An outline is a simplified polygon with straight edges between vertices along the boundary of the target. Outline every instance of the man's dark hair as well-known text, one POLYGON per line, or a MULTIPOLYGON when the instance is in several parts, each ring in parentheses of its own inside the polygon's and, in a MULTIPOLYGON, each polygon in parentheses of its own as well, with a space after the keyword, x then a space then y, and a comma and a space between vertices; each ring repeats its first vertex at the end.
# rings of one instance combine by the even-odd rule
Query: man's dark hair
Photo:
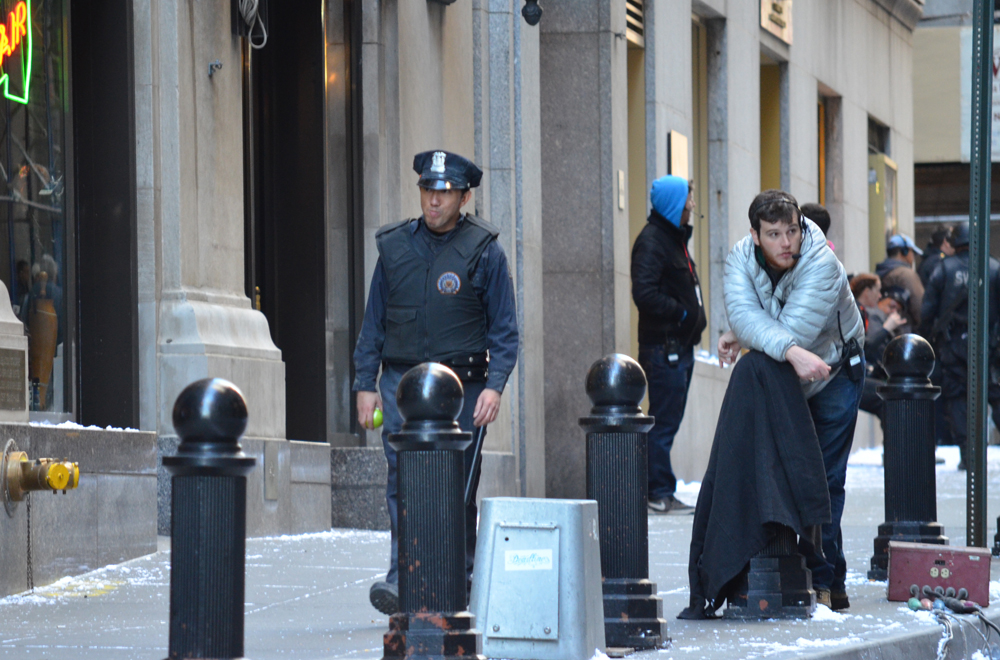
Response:
POLYGON ((904 247, 893 247, 887 249, 887 257, 904 257, 908 255, 911 248, 903 246, 904 247))
POLYGON ((802 206, 801 211, 803 215, 811 220, 820 228, 824 235, 827 235, 831 224, 831 219, 829 213, 822 205, 811 203, 802 206))
POLYGON ((770 189, 762 192, 755 197, 749 209, 748 214, 752 229, 759 234, 761 222, 790 224, 799 220, 800 213, 797 202, 793 196, 786 192, 774 189, 770 189))
POLYGON ((944 240, 947 239, 951 242, 951 234, 952 230, 950 226, 940 226, 931 236, 930 243, 934 250, 940 250, 944 240))

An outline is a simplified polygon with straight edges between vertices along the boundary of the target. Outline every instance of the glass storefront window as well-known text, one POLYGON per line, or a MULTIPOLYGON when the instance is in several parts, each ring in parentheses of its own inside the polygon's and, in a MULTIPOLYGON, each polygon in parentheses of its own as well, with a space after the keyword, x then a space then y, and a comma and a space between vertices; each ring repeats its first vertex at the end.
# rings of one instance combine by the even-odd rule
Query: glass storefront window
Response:
POLYGON ((66 130, 69 104, 68 72, 68 0, 0 0, 0 180, 0 278, 8 289, 15 312, 25 326, 29 348, 30 410, 60 414, 72 410, 69 394, 72 370, 68 349, 72 328, 67 310, 66 130))

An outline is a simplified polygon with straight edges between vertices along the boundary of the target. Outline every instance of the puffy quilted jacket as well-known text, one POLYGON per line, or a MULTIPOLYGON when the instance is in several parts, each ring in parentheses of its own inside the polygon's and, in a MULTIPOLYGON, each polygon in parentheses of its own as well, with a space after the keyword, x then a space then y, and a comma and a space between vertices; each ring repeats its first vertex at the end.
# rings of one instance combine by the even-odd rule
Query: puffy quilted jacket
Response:
MULTIPOLYGON (((831 365, 839 364, 843 344, 841 332, 845 341, 853 338, 864 345, 864 324, 850 289, 844 268, 826 242, 820 229, 812 221, 805 219, 807 230, 802 243, 801 258, 773 287, 767 273, 756 259, 752 236, 748 235, 735 244, 727 257, 724 273, 724 294, 729 324, 743 347, 761 351, 779 361, 784 361, 785 352, 795 344, 812 352, 831 365), (841 325, 838 331, 838 311, 841 325)), ((826 387, 828 380, 802 384, 808 398, 826 387)))

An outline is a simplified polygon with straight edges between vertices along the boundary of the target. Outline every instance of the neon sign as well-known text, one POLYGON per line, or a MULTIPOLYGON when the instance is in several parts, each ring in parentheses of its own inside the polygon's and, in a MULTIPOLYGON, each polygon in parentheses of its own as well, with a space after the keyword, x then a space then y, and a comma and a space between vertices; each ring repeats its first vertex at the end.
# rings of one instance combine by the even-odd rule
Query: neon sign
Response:
POLYGON ((32 55, 32 38, 30 0, 21 0, 8 15, 6 24, 0 23, 0 77, 0 87, 7 99, 24 104, 28 102, 32 55), (10 90, 10 79, 6 60, 16 55, 20 55, 20 76, 22 83, 23 94, 19 96, 10 90))

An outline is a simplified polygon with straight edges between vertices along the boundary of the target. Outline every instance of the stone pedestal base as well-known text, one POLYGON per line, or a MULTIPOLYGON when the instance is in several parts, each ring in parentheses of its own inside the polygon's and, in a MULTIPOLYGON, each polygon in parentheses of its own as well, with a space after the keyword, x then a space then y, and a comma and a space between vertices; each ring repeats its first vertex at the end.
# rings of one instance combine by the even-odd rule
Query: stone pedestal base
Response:
POLYGON ((395 658, 419 658, 429 660, 487 660, 481 653, 482 645, 482 635, 475 627, 475 616, 468 612, 452 613, 425 613, 398 613, 391 616, 389 622, 389 631, 384 636, 384 659, 395 658))
POLYGON ((787 619, 808 618, 815 609, 816 595, 812 587, 811 573, 806 567, 805 558, 796 551, 796 533, 790 528, 776 524, 773 535, 763 549, 750 561, 749 566, 740 576, 740 583, 735 593, 728 598, 728 606, 722 617, 729 619, 787 619))
POLYGON ((804 557, 796 553, 781 557, 756 557, 750 560, 749 571, 743 574, 741 584, 736 593, 728 601, 728 606, 723 615, 727 619, 786 619, 809 618, 816 606, 816 594, 812 588, 811 573, 806 567, 804 557))
POLYGON ((943 535, 944 529, 940 523, 934 522, 904 521, 884 522, 878 526, 878 535, 874 540, 874 554, 871 560, 871 569, 868 573, 868 579, 883 581, 888 580, 888 545, 890 541, 897 541, 944 545, 948 545, 948 538, 943 535))
POLYGON ((603 594, 606 646, 611 647, 625 647, 637 649, 661 648, 668 639, 667 623, 662 616, 662 599, 656 596, 657 590, 656 585, 648 580, 626 579, 606 579, 603 584, 603 594))

